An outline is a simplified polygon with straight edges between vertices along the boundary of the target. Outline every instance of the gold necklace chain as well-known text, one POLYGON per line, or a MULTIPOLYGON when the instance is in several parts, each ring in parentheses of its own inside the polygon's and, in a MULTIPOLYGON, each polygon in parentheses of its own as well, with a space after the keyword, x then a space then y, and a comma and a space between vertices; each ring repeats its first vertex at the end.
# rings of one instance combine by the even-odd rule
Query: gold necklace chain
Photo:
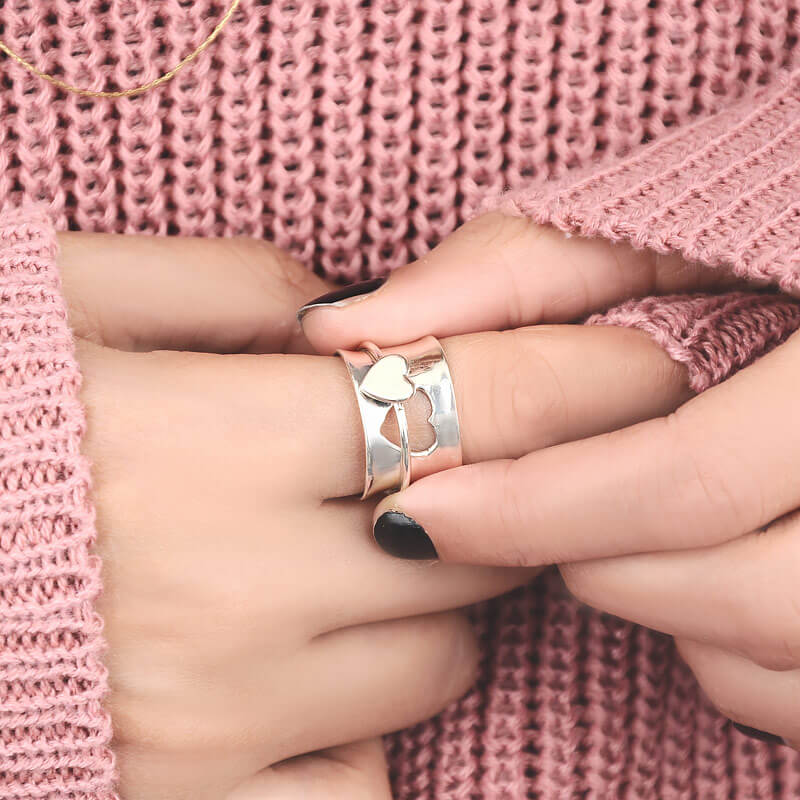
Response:
POLYGON ((186 56, 173 68, 147 83, 123 90, 111 91, 100 91, 85 89, 69 84, 50 74, 44 72, 15 52, 0 39, 0 51, 33 74, 62 90, 85 97, 100 98, 116 98, 129 97, 141 94, 169 81, 181 70, 200 55, 217 37, 230 20, 242 0, 233 0, 228 8, 214 29, 196 49, 186 56))

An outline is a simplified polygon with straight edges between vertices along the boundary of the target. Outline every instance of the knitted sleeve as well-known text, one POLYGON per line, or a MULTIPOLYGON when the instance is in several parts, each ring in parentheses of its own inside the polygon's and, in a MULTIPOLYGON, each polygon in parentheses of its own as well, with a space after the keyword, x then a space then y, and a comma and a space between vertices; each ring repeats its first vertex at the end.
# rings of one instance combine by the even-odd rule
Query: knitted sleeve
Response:
POLYGON ((101 705, 108 681, 102 661, 102 624, 92 605, 100 587, 100 564, 91 551, 95 534, 92 508, 89 501, 89 469, 79 450, 85 415, 78 399, 80 377, 55 264, 56 242, 52 228, 37 212, 29 210, 0 213, 0 800, 103 800, 113 797, 113 760, 110 752, 111 724, 101 705))
MULTIPOLYGON (((664 253, 678 252, 690 261, 728 270, 744 278, 766 283, 800 297, 800 71, 795 71, 729 105, 715 115, 698 120, 632 153, 606 159, 585 170, 548 185, 506 193, 485 203, 484 210, 495 208, 586 237, 599 236, 664 253)), ((591 319, 592 323, 636 326, 650 333, 675 358, 688 365, 693 387, 699 391, 722 379, 784 339, 800 325, 797 302, 781 295, 752 293, 713 297, 654 298, 632 301, 608 313, 591 319)))

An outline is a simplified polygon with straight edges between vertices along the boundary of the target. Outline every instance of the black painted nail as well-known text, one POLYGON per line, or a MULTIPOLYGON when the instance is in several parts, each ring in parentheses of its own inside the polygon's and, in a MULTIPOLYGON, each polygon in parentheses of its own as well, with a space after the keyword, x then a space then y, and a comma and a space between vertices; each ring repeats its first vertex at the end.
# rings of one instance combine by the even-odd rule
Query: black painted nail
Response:
POLYGON ((386 282, 385 276, 350 285, 323 295, 307 303, 298 310, 297 315, 299 322, 314 307, 328 307, 332 306, 339 307, 346 305, 355 300, 376 291, 386 282))
POLYGON ((743 734, 751 738, 771 744, 786 744, 783 738, 770 733, 734 722, 733 727, 743 734))
POLYGON ((434 544, 423 528, 409 516, 397 511, 389 511, 384 513, 379 517, 374 526, 374 537, 379 546, 389 554, 402 559, 419 560, 434 559, 438 557, 434 544))

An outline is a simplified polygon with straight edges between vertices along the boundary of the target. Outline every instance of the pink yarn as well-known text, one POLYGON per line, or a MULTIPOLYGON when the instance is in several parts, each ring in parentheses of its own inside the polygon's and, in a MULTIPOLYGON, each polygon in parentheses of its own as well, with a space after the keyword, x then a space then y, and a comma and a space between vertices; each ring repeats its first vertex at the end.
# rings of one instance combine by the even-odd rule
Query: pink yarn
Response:
POLYGON ((91 606, 100 589, 100 560, 89 552, 95 539, 93 510, 89 500, 89 468, 79 449, 85 418, 77 398, 80 376, 55 263, 55 235, 50 225, 36 213, 5 214, 0 227, 0 796, 4 800, 103 799, 112 797, 113 759, 108 749, 112 725, 101 704, 107 688, 107 674, 102 662, 102 623, 91 606))
POLYGON ((800 200, 796 200, 800 177, 800 70, 778 78, 769 86, 744 97, 716 115, 690 124, 630 157, 596 165, 588 174, 578 174, 536 190, 526 188, 483 203, 486 208, 498 208, 586 236, 602 236, 663 252, 680 251, 688 260, 727 268, 745 278, 774 283, 787 291, 800 291, 800 255, 795 244, 800 233, 800 200))
POLYGON ((650 334, 673 359, 687 365, 691 388, 696 392, 701 392, 724 379, 781 343, 791 333, 800 327, 800 303, 783 295, 733 292, 716 296, 703 295, 655 297, 629 301, 603 315, 597 315, 587 320, 591 324, 599 324, 636 327, 650 334))
MULTIPOLYGON (((0 198, 9 207, 34 202, 60 229, 267 237, 329 277, 353 280, 386 272, 424 253, 480 208, 499 208, 582 235, 599 235, 714 265, 797 293, 800 284, 800 80, 797 59, 800 14, 796 2, 597 0, 246 0, 212 48, 165 87, 142 96, 110 102, 65 95, 4 60, 0 88, 0 198)), ((724 799, 800 798, 800 762, 793 752, 742 738, 709 706, 665 637, 582 608, 568 597, 555 574, 475 611, 485 651, 477 688, 436 719, 388 740, 396 796, 401 800, 724 799)), ((97 800, 113 796, 110 725, 99 704, 105 690, 100 623, 90 606, 99 585, 86 465, 77 451, 84 418, 76 399, 79 377, 54 268, 52 232, 37 211, 0 217, 0 799, 97 800)), ((91 0, 9 0, 0 7, 2 38, 25 57, 67 81, 95 88, 125 87, 154 78, 177 63, 214 26, 221 9, 215 0, 121 0, 101 6, 91 0)), ((641 327, 688 367, 693 388, 700 392, 757 358, 800 326, 799 306, 784 295, 739 292, 727 295, 635 299, 589 321, 641 327)))

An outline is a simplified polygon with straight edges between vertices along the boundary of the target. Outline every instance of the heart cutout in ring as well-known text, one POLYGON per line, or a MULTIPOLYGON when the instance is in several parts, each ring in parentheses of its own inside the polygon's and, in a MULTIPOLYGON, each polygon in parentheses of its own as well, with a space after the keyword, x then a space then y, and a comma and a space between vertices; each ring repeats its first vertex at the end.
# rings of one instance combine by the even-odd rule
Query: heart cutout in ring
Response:
POLYGON ((408 363, 404 357, 398 354, 392 354, 382 357, 369 369, 359 387, 362 394, 377 401, 387 403, 398 403, 409 399, 415 393, 415 387, 408 376, 408 363))

